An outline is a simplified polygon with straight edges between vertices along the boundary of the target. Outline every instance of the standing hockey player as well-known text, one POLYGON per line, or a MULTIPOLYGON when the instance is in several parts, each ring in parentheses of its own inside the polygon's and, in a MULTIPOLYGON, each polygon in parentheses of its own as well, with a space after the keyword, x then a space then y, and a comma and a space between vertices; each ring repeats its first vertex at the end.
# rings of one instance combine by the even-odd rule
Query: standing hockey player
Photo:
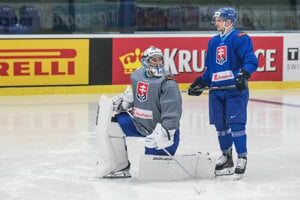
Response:
POLYGON ((251 38, 245 33, 235 29, 234 24, 237 18, 236 11, 232 8, 222 8, 214 13, 213 22, 220 34, 211 38, 208 44, 208 48, 205 63, 206 69, 202 77, 200 76, 189 86, 188 95, 199 96, 203 92, 197 92, 194 88, 203 88, 209 86, 216 86, 214 87, 233 85, 237 87, 233 89, 209 91, 209 112, 210 124, 214 125, 218 134, 218 139, 222 155, 216 162, 215 171, 216 175, 243 174, 245 173, 247 162, 247 155, 246 132, 245 130, 247 118, 247 105, 249 97, 249 92, 247 82, 253 72, 255 72, 258 66, 258 61, 254 53, 251 38), (235 168, 235 170, 232 155, 232 145, 234 144, 238 157, 235 168))
POLYGON ((101 136, 106 138, 100 139, 103 145, 99 145, 103 148, 100 155, 106 157, 105 166, 100 166, 96 176, 103 178, 122 178, 131 176, 129 172, 130 167, 130 163, 128 159, 125 136, 145 137, 145 154, 152 155, 167 155, 164 150, 168 151, 172 156, 176 152, 179 142, 179 124, 182 112, 182 100, 178 85, 171 73, 163 69, 164 57, 161 50, 152 46, 144 51, 142 60, 142 67, 132 73, 131 77, 132 92, 127 89, 124 93, 106 101, 109 103, 100 105, 100 109, 107 109, 107 113, 113 111, 117 113, 112 119, 108 116, 98 120, 103 125, 105 120, 109 124, 101 128, 101 136), (108 108, 111 101, 111 110, 108 108), (132 113, 128 112, 132 109, 132 113))

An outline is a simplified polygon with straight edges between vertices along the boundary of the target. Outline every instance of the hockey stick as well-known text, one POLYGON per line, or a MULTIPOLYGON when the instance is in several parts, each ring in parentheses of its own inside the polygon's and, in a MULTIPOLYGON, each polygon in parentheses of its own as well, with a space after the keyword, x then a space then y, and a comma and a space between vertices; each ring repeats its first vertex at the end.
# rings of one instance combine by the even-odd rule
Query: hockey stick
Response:
MULTIPOLYGON (((236 88, 236 86, 234 85, 229 85, 227 86, 219 86, 209 87, 201 88, 197 86, 192 89, 193 92, 199 92, 209 90, 207 91, 218 90, 223 90, 236 88)), ((189 91, 187 90, 182 90, 182 93, 186 93, 189 91)))
MULTIPOLYGON (((177 163, 179 167, 187 173, 196 183, 197 185, 198 183, 197 179, 184 167, 173 155, 172 155, 164 148, 161 149, 173 160, 177 163)), ((148 135, 151 134, 149 130, 142 124, 136 120, 130 111, 126 110, 128 111, 126 111, 127 113, 135 123, 139 125, 148 135)), ((200 195, 204 193, 206 191, 202 191, 195 187, 194 188, 194 189, 198 195, 200 195)))

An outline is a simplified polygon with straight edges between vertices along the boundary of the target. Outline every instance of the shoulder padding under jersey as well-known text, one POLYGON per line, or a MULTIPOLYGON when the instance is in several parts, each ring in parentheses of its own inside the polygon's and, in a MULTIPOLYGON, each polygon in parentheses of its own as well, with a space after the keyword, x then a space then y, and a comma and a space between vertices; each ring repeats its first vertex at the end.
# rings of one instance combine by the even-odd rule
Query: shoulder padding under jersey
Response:
POLYGON ((238 38, 239 37, 247 36, 247 33, 243 32, 241 32, 238 34, 238 38))
POLYGON ((165 78, 166 81, 171 80, 172 80, 176 81, 175 77, 172 75, 166 75, 165 78))

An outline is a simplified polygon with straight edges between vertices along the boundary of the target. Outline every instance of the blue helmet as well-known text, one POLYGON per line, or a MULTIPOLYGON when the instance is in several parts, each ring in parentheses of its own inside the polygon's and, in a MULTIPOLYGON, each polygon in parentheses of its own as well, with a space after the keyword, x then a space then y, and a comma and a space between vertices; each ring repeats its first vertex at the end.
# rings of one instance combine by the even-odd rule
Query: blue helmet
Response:
POLYGON ((234 24, 237 18, 237 14, 235 10, 235 9, 228 7, 224 7, 226 8, 221 8, 217 11, 214 14, 213 19, 217 18, 215 17, 219 17, 223 18, 224 21, 231 20, 232 23, 234 24))

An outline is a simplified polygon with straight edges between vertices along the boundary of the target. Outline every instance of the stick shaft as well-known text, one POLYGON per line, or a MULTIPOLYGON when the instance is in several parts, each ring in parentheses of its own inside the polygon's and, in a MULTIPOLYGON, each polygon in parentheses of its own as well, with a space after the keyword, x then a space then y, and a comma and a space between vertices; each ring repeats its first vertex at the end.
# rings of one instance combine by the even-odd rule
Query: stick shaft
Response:
POLYGON ((133 113, 129 113, 131 112, 127 110, 126 113, 127 111, 127 113, 135 123, 139 125, 139 126, 148 134, 146 135, 151 134, 147 128, 142 124, 136 120, 132 114, 133 113))
MULTIPOLYGON (((229 85, 227 86, 220 86, 216 87, 218 86, 212 87, 208 87, 202 88, 196 87, 192 90, 195 92, 206 91, 206 90, 210 91, 215 90, 219 90, 232 89, 237 87, 234 85, 229 85)), ((182 90, 183 93, 187 93, 189 91, 187 90, 182 90)))

